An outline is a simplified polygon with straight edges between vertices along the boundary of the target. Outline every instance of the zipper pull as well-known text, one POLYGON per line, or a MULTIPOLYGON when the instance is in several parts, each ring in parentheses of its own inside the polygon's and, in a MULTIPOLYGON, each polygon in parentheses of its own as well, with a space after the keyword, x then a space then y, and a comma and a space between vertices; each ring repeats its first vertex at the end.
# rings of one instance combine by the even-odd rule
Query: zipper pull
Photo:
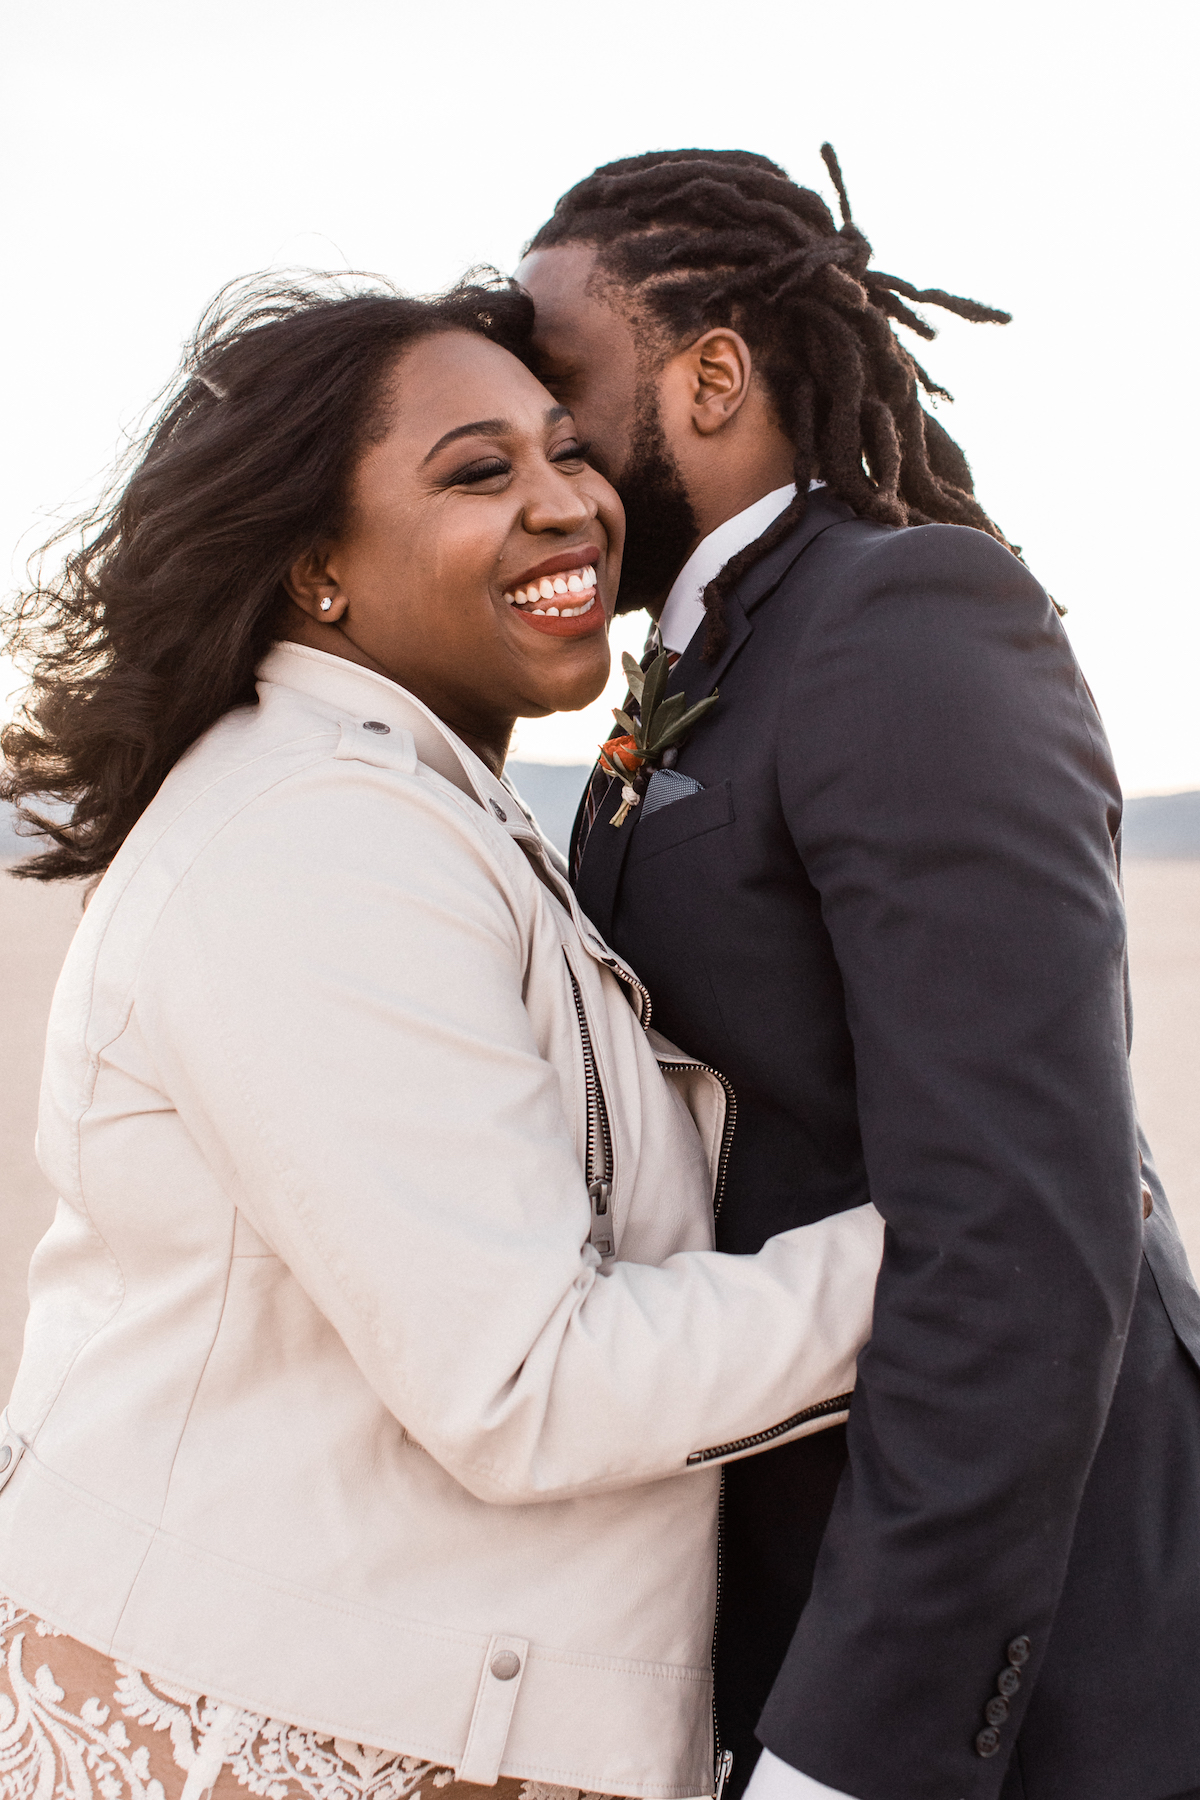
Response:
POLYGON ((589 1240, 603 1259, 613 1257, 615 1250, 611 1212, 612 1183, 606 1180, 596 1179, 588 1183, 592 1219, 589 1240))
POLYGON ((722 1800, 722 1796, 733 1767, 733 1752, 727 1748, 721 1754, 717 1762, 713 1800, 722 1800))

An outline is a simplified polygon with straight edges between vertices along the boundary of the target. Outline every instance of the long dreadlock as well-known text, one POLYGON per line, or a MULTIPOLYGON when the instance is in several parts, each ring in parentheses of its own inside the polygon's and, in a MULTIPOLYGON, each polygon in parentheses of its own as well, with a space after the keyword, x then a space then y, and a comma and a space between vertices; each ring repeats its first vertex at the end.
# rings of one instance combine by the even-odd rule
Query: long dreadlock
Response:
POLYGON ((735 325, 758 356, 781 424, 794 445, 795 500, 755 542, 729 561, 704 593, 710 616, 704 654, 713 658, 725 640, 724 599, 749 567, 785 539, 805 514, 810 481, 817 477, 862 516, 892 525, 951 523, 978 528, 1013 549, 975 497, 969 464, 957 444, 920 403, 919 392, 950 400, 900 342, 893 321, 929 341, 936 331, 905 302, 933 305, 975 322, 1007 323, 1011 315, 938 289, 918 289, 906 280, 868 268, 872 247, 854 221, 837 157, 828 142, 820 150, 840 201, 840 229, 821 196, 792 182, 780 166, 753 152, 694 149, 650 153, 606 164, 566 193, 528 247, 529 251, 580 242, 597 246, 601 270, 636 297, 674 347, 722 324, 735 325))

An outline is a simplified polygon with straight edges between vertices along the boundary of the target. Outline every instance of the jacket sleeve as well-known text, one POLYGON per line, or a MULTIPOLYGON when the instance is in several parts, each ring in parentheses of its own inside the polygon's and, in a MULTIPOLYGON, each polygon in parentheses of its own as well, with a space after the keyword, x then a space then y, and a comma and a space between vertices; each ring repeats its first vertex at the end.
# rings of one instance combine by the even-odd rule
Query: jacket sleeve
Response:
MULTIPOLYGON (((660 1268, 620 1262, 602 1275, 588 1239, 590 1208, 556 1066, 540 1053, 523 996, 532 971, 528 890, 503 883, 479 825, 434 781, 333 761, 294 779, 231 823, 194 865, 164 913, 139 979, 136 1003, 165 1088, 226 1190, 332 1324, 378 1395, 407 1432, 474 1494, 492 1503, 520 1503, 636 1484, 683 1472, 689 1453, 766 1428, 853 1385, 856 1354, 867 1336, 883 1229, 872 1207, 783 1235, 753 1259, 683 1251, 660 1268)), ((571 1004, 565 967, 556 953, 552 978, 564 983, 564 1020, 571 1004)))
POLYGON ((1141 1255, 1141 1205, 1123 997, 1124 922, 1112 841, 1120 798, 1099 720, 1048 597, 1008 551, 974 530, 934 527, 878 535, 824 590, 803 631, 781 730, 780 781, 791 834, 820 899, 844 984, 870 1193, 889 1227, 872 1340, 862 1358, 848 1433, 849 1455, 807 1606, 759 1727, 764 1743, 795 1767, 862 1800, 995 1795, 1054 1619, 1080 1500, 1119 1370, 1141 1255), (984 1717, 1012 1643, 1026 1637, 1031 1651, 998 1728, 984 1717))

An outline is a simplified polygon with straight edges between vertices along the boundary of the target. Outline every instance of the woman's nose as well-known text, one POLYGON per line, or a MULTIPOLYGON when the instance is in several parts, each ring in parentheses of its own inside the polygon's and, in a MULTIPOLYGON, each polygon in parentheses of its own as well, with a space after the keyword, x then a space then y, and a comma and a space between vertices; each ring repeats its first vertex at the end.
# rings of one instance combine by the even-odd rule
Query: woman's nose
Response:
POLYGON ((523 524, 531 535, 550 531, 567 532, 577 530, 597 516, 598 509, 594 499, 582 490, 577 482, 552 468, 548 468, 525 503, 523 524))

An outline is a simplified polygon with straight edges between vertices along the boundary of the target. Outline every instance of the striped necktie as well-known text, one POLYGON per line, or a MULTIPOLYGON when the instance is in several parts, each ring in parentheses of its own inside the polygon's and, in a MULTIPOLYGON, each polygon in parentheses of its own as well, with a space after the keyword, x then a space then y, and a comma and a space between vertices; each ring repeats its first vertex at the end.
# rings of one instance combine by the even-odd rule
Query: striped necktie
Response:
MULTIPOLYGON (((597 760, 588 783, 571 869, 572 882, 577 880, 586 844, 598 813, 615 777, 609 775, 597 760)), ((657 627, 653 627, 640 665, 644 671, 660 652, 661 646, 657 637, 657 627)), ((634 718, 639 716, 637 702, 627 693, 622 708, 634 718)), ((679 660, 680 652, 668 651, 668 668, 672 671, 679 660)))

